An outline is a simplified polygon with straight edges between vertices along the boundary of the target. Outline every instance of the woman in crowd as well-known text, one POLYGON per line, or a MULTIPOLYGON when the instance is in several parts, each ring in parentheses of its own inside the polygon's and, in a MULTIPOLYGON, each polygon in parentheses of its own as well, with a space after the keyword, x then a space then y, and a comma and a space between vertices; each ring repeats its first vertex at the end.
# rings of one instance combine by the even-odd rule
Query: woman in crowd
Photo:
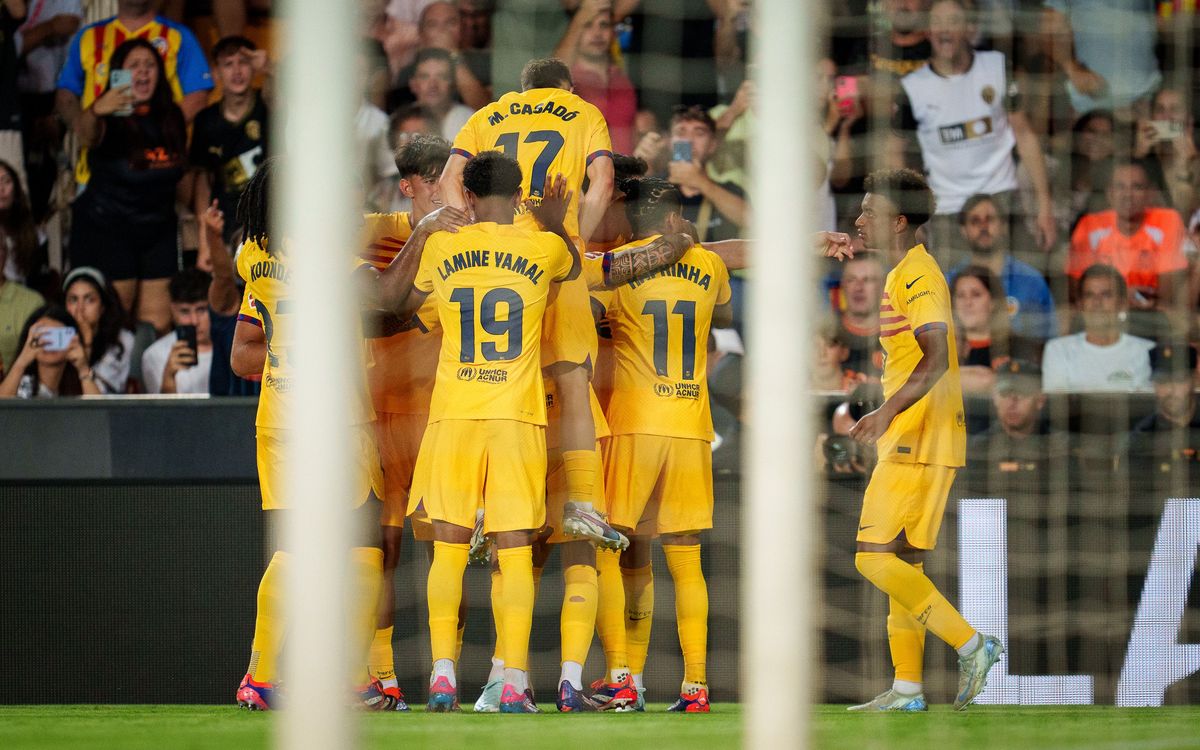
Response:
POLYGON ((63 285, 66 309, 77 322, 80 339, 100 392, 107 394, 124 394, 130 372, 134 338, 133 334, 123 327, 124 315, 115 294, 100 271, 91 267, 79 267, 69 273, 63 285))
POLYGON ((40 256, 41 249, 37 230, 28 198, 21 186, 17 172, 13 166, 6 161, 0 160, 0 240, 6 244, 8 251, 7 262, 0 272, 10 279, 24 284, 42 270, 43 260, 40 256))
POLYGON ((959 339, 959 361, 962 386, 965 393, 990 394, 995 378, 994 368, 1009 358, 1009 329, 1005 294, 1000 281, 987 268, 980 266, 969 266, 957 275, 951 285, 952 302, 959 339))
POLYGON ((20 336, 25 343, 13 366, 0 383, 0 398, 48 398, 62 396, 101 395, 78 334, 78 324, 66 310, 56 305, 46 305, 34 311, 26 321, 20 336), (69 329, 69 333, 60 333, 56 329, 69 329))
POLYGON ((168 282, 178 269, 176 188, 185 170, 186 130, 183 113, 174 102, 161 57, 149 41, 132 38, 115 49, 110 64, 112 71, 127 70, 131 75, 130 86, 110 86, 79 118, 77 128, 81 141, 88 149, 89 183, 74 204, 70 245, 72 265, 97 267, 111 280, 124 309, 138 321, 150 323, 160 335, 166 332, 171 322, 168 282))

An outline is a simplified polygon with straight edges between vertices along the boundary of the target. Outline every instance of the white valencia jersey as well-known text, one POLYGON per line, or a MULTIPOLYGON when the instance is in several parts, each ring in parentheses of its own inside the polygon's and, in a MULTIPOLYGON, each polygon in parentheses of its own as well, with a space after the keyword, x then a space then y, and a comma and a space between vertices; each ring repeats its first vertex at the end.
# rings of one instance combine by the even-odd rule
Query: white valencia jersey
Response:
POLYGON ((993 51, 976 51, 968 72, 948 77, 940 75, 928 64, 900 80, 906 100, 898 108, 896 125, 901 130, 915 130, 930 185, 937 196, 937 214, 957 214, 968 197, 976 193, 993 194, 1017 189, 1018 185, 1012 151, 1016 141, 1008 116, 1009 105, 1016 95, 1015 84, 1010 83, 1004 54, 993 51))

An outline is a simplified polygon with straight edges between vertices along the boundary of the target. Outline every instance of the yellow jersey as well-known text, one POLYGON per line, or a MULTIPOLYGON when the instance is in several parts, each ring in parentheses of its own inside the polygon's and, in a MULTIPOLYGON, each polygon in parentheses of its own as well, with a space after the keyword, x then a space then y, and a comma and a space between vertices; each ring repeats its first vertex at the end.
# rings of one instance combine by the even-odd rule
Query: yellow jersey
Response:
MULTIPOLYGON (((454 140, 452 152, 469 159, 484 151, 499 150, 519 162, 524 178, 522 188, 522 199, 540 199, 547 175, 563 174, 572 196, 564 222, 570 236, 579 236, 579 200, 587 167, 595 158, 612 158, 612 148, 606 121, 597 108, 573 93, 558 88, 543 88, 505 94, 497 101, 478 110, 463 127, 454 140)), ((535 219, 523 209, 516 219, 517 226, 535 230, 539 228, 535 219)))
MULTIPOLYGON (((714 308, 731 300, 728 269, 716 254, 696 244, 675 264, 617 288, 608 309, 615 359, 613 388, 607 414, 612 435, 645 434, 712 441, 713 433, 706 378, 707 344, 714 308)), ((627 244, 638 247, 658 238, 654 236, 627 244)))
MULTIPOLYGON (((428 298, 416 314, 421 326, 386 338, 375 338, 368 341, 372 361, 368 374, 372 403, 376 411, 397 414, 428 415, 441 342, 440 329, 434 324, 431 331, 430 321, 436 322, 436 304, 428 298)), ((387 268, 411 236, 413 229, 411 215, 407 212, 368 214, 364 216, 364 230, 361 258, 380 272, 387 268)))
POLYGON ((434 296, 443 336, 430 410, 430 423, 448 419, 501 419, 546 425, 545 398, 541 366, 541 346, 543 319, 552 283, 563 280, 572 270, 573 258, 564 241, 557 235, 483 221, 460 229, 457 233, 437 232, 428 239, 414 284, 417 290, 434 296))
POLYGON ((880 340, 884 353, 882 383, 885 399, 892 397, 908 379, 923 355, 915 335, 928 330, 941 330, 948 341, 949 369, 925 396, 897 416, 877 444, 879 460, 960 467, 965 465, 966 431, 950 293, 944 276, 936 261, 921 244, 910 249, 898 265, 887 275, 880 310, 880 340))
MULTIPOLYGON (((295 367, 293 346, 294 332, 291 319, 292 305, 290 286, 291 272, 289 258, 285 250, 273 256, 255 242, 248 239, 240 248, 236 261, 238 272, 246 285, 238 320, 258 325, 265 331, 267 354, 262 373, 262 385, 256 420, 256 426, 272 428, 291 428, 293 424, 288 412, 292 408, 291 395, 294 385, 295 367)), ((354 386, 354 401, 350 414, 350 425, 371 422, 374 418, 367 393, 365 377, 354 386)))

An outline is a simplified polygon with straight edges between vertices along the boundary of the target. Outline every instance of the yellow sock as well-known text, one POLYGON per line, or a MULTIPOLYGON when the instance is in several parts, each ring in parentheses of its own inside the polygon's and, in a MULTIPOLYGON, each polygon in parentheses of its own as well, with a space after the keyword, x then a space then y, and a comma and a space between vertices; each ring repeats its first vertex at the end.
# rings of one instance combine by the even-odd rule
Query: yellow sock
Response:
POLYGON ((455 656, 459 605, 462 595, 463 576, 468 562, 469 545, 435 541, 433 559, 428 576, 427 591, 432 658, 435 662, 440 659, 453 660, 455 656))
POLYGON ((678 634, 684 661, 684 682, 706 683, 706 658, 709 605, 707 587, 701 566, 701 545, 663 545, 664 554, 675 585, 675 599, 678 634))
POLYGON ((566 481, 568 500, 572 501, 593 502, 596 478, 600 469, 600 459, 598 453, 594 450, 577 450, 573 451, 564 451, 562 455, 566 481))
MULTIPOLYGON (((919 683, 923 682, 923 657, 926 628, 907 610, 895 599, 889 597, 889 613, 887 621, 888 640, 896 679, 919 683)), ((923 563, 918 562, 911 566, 923 573, 923 563)))
POLYGON ((589 565, 571 565, 563 573, 565 583, 560 622, 561 652, 562 662, 571 661, 583 665, 586 661, 595 628, 598 599, 597 569, 589 565))
POLYGON ((394 663, 394 656, 392 642, 394 630, 394 625, 384 628, 376 628, 370 648, 368 658, 368 669, 372 675, 382 681, 395 678, 394 663))
POLYGON ((347 603, 349 619, 347 630, 349 635, 348 672, 354 685, 363 685, 371 681, 367 668, 370 647, 376 628, 379 596, 382 584, 383 552, 379 547, 356 547, 351 550, 349 573, 349 599, 347 603))
POLYGON ((652 624, 654 603, 653 571, 651 564, 644 567, 633 569, 622 567, 621 571, 625 596, 625 606, 627 653, 630 671, 635 674, 641 674, 645 667, 652 624))
POLYGON ((932 633, 956 649, 964 645, 976 632, 936 588, 930 579, 921 571, 891 553, 858 552, 855 557, 856 567, 863 576, 913 615, 915 620, 923 625, 932 633))
POLYGON ((493 658, 503 660, 505 654, 503 619, 503 599, 502 595, 503 577, 500 569, 496 568, 491 571, 491 589, 490 593, 492 612, 496 634, 493 658))
POLYGON ((251 660, 248 670, 255 682, 272 683, 278 679, 277 666, 286 629, 284 598, 285 578, 288 554, 278 550, 273 556, 262 577, 257 597, 257 608, 251 660))
POLYGON ((611 550, 596 550, 598 581, 598 602, 596 622, 596 629, 605 652, 607 672, 611 675, 614 670, 627 670, 629 666, 626 648, 625 617, 625 592, 619 565, 620 552, 611 550))
POLYGON ((535 596, 531 545, 498 550, 497 556, 504 579, 501 591, 505 650, 502 655, 506 669, 528 670, 528 651, 535 596))

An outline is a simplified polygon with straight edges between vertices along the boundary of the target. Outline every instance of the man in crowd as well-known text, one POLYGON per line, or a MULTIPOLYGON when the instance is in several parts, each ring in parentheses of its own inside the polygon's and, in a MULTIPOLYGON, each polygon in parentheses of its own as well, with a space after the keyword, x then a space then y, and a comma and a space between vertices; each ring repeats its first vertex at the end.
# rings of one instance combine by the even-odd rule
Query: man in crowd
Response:
POLYGON ((681 109, 673 115, 670 128, 671 142, 663 147, 671 149, 672 160, 668 163, 668 179, 679 188, 682 198, 682 217, 695 225, 701 242, 731 239, 740 236, 741 227, 748 223, 749 205, 742 190, 734 183, 717 183, 708 176, 706 165, 719 147, 715 122, 704 109, 694 106, 681 109), (676 144, 687 144, 684 151, 690 151, 690 158, 676 159, 676 144))
POLYGON ((170 280, 169 289, 171 315, 175 330, 158 340, 144 352, 141 362, 143 384, 147 393, 208 394, 213 352, 210 330, 208 292, 211 281, 209 274, 197 269, 187 269, 170 280), (194 331, 196 347, 192 347, 191 342, 180 337, 181 329, 194 331))
MULTIPOLYGON (((421 10, 418 23, 417 50, 436 48, 446 52, 451 62, 451 88, 466 106, 473 110, 485 105, 491 98, 490 54, 485 50, 473 49, 462 49, 462 28, 460 11, 453 3, 438 0, 427 4, 421 10)), ((392 91, 389 96, 389 109, 411 101, 416 92, 404 90, 405 84, 410 81, 415 71, 415 62, 401 69, 395 77, 402 88, 392 91)))
POLYGON ((951 272, 949 276, 950 283, 962 269, 973 265, 988 268, 1002 283, 1007 296, 1008 313, 1012 335, 1044 342, 1057 334, 1058 328, 1053 297, 1043 276, 1031 266, 1014 258, 1009 243, 1008 216, 994 197, 984 194, 974 194, 964 203, 959 218, 962 236, 970 253, 969 259, 951 272))
POLYGON ((844 365, 844 369, 877 379, 882 371, 883 361, 879 341, 879 311, 885 273, 879 253, 871 251, 860 251, 844 262, 840 283, 840 295, 844 305, 839 321, 839 338, 849 350, 849 356, 844 365))
POLYGON ((449 52, 438 48, 427 48, 418 52, 409 85, 417 104, 425 108, 437 120, 440 134, 448 140, 453 140, 461 128, 471 117, 474 111, 456 100, 454 84, 454 63, 449 52))
POLYGON ((1043 388, 1048 392, 1122 392, 1147 390, 1150 384, 1149 350, 1155 345, 1152 341, 1127 334, 1123 331, 1122 318, 1128 307, 1125 279, 1117 269, 1110 265, 1096 264, 1083 271, 1079 280, 1078 308, 1083 322, 1083 331, 1051 339, 1046 345, 1043 356, 1043 388))
MULTIPOLYGON (((195 119, 189 159, 194 177, 194 209, 197 216, 203 216, 213 198, 224 217, 228 217, 223 234, 223 244, 231 242, 238 230, 234 218, 238 196, 268 154, 267 143, 270 129, 268 108, 262 94, 251 85, 257 70, 265 59, 252 41, 244 37, 227 37, 214 44, 212 55, 217 79, 221 86, 222 98, 199 113, 195 119)), ((208 247, 206 233, 202 231, 197 266, 211 270, 210 253, 219 248, 208 247)))
POLYGON ((1166 492, 1157 493, 1162 497, 1177 496, 1182 492, 1191 493, 1192 479, 1200 468, 1200 422, 1195 391, 1197 352, 1194 347, 1185 343, 1159 345, 1151 351, 1152 376, 1156 410, 1136 425, 1130 438, 1129 455, 1132 475, 1148 479, 1166 492))
POLYGON ((1136 311, 1178 311, 1179 306, 1186 304, 1186 271, 1188 263, 1185 252, 1192 249, 1181 217, 1174 209, 1150 206, 1151 185, 1145 167, 1139 162, 1132 161, 1115 165, 1107 193, 1110 209, 1082 216, 1073 233, 1066 269, 1076 296, 1080 293, 1082 273, 1093 264, 1100 263, 1115 267, 1121 275, 1128 293, 1128 307, 1136 311))
POLYGON ((915 136, 928 178, 937 198, 937 215, 927 229, 933 252, 942 258, 952 258, 960 235, 953 225, 967 198, 976 193, 996 194, 1008 210, 1017 203, 1017 174, 1012 152, 1015 147, 1033 183, 1037 199, 1036 242, 1042 250, 1050 250, 1058 238, 1043 151, 1019 104, 1005 55, 997 51, 974 51, 970 45, 975 26, 969 19, 967 0, 933 0, 930 15, 932 54, 929 65, 903 78, 894 119, 895 132, 888 140, 888 163, 894 167, 905 166, 908 137, 915 136))

